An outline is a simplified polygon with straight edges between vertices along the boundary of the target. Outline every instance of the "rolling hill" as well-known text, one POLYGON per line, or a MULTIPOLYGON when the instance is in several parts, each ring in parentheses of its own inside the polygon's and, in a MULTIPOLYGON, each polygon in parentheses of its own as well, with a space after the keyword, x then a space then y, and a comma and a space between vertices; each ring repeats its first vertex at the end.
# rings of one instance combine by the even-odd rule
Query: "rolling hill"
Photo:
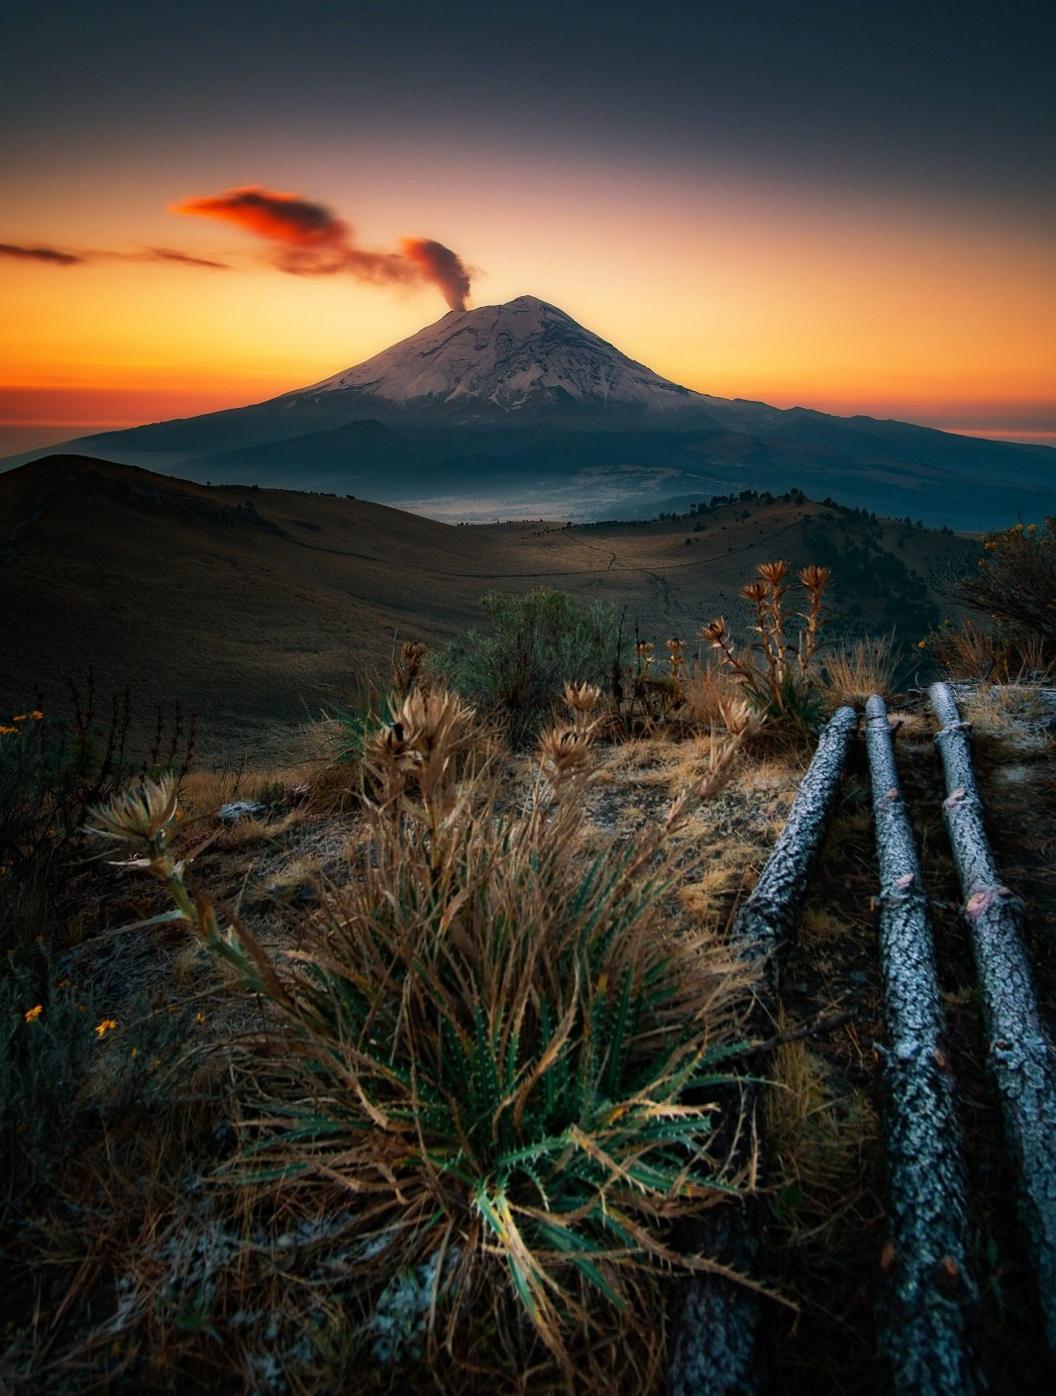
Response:
POLYGON ((355 498, 231 485, 209 486, 95 458, 56 454, 0 475, 0 574, 6 618, 0 708, 21 709, 42 693, 46 704, 63 703, 67 678, 80 679, 92 667, 102 692, 130 687, 143 703, 178 701, 199 714, 203 751, 244 749, 261 760, 301 721, 349 697, 365 669, 385 665, 396 635, 441 643, 479 622, 482 593, 548 585, 623 606, 645 636, 694 638, 701 623, 721 612, 743 624, 739 587, 756 563, 776 556, 833 566, 832 615, 837 631, 898 629, 911 643, 939 616, 943 572, 970 563, 978 546, 964 538, 801 498, 737 499, 699 514, 635 523, 566 526, 537 522, 460 528, 355 498))

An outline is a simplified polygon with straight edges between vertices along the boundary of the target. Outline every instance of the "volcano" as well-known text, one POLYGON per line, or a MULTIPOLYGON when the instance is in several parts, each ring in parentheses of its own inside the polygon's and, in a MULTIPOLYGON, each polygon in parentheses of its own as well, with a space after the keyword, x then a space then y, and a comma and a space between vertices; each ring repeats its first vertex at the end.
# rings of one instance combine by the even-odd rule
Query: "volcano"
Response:
MULTIPOLYGON (((504 517, 645 518, 720 494, 795 489, 877 512, 969 529, 986 529, 1056 511, 1056 449, 970 438, 894 421, 858 416, 845 418, 797 407, 785 410, 748 400, 720 398, 673 383, 630 357, 553 305, 527 294, 500 305, 453 312, 360 364, 261 404, 93 436, 67 444, 78 452, 205 481, 353 493, 441 518, 480 522, 504 517)), ((45 453, 36 451, 1 463, 10 467, 45 453)))
POLYGON ((599 412, 629 408, 651 413, 679 412, 719 402, 667 380, 627 356, 556 307, 532 296, 522 296, 505 304, 446 314, 441 320, 357 366, 289 397, 296 403, 324 404, 330 394, 359 394, 409 410, 454 409, 468 419, 493 410, 522 416, 560 412, 574 406, 599 412))

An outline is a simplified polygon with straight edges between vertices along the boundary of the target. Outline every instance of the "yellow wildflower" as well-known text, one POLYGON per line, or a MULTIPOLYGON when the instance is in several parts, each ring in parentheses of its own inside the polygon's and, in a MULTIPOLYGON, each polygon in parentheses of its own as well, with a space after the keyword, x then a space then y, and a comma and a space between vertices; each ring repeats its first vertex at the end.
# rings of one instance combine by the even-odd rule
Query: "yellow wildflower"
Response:
POLYGON ((918 649, 926 649, 926 640, 921 638, 917 645, 918 649))
POLYGON ((24 1018, 25 1022, 29 1023, 34 1021, 41 1016, 43 1009, 43 1005, 39 1003, 24 1013, 24 1018))
POLYGON ((29 715, 30 719, 36 721, 41 721, 44 717, 44 712, 39 709, 33 709, 29 715))
POLYGON ((101 1039, 110 1031, 114 1029, 118 1026, 117 1021, 113 1019, 104 1019, 96 1026, 95 1031, 96 1035, 101 1039))
POLYGON ((26 721, 27 715, 28 714, 23 713, 12 716, 11 721, 16 724, 26 721))
POLYGON ((16 727, 7 725, 0 724, 0 735, 6 735, 16 733, 18 729, 16 727))
POLYGON ((204 1024, 206 1020, 206 1014, 202 1011, 198 1011, 196 1015, 196 1023, 200 1025, 204 1024))
POLYGON ((134 1060, 138 1055, 138 1048, 133 1047, 130 1053, 130 1057, 134 1060))

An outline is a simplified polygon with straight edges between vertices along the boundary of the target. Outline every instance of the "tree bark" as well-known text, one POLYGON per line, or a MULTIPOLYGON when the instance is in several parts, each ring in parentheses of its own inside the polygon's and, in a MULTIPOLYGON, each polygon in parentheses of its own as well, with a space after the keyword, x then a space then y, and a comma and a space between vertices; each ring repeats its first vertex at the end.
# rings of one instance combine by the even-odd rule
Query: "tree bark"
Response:
POLYGON ((1036 1274, 1048 1345, 1056 1351, 1056 1056, 1039 1011, 1024 940, 1024 905, 1001 880, 990 848, 969 743, 970 724, 961 721, 955 697, 948 684, 937 683, 930 690, 930 699, 941 729, 935 734, 944 767, 946 792, 943 811, 964 898, 963 914, 970 933, 988 1041, 988 1065, 1001 1099, 1006 1138, 1018 1173, 1018 1204, 1027 1247, 1036 1274))
POLYGON ((866 705, 866 733, 881 891, 876 903, 886 1026, 885 1072, 888 1098, 886 1129, 890 1235, 886 1310, 880 1346, 897 1392, 914 1394, 968 1392, 977 1386, 967 1340, 969 1313, 977 1298, 968 1267, 968 1223, 961 1135, 955 1108, 954 1081, 947 1063, 941 995, 935 963, 932 925, 911 823, 901 797, 886 707, 882 698, 873 695, 866 705))
MULTIPOLYGON (((794 938, 803 899, 844 775, 849 748, 858 724, 853 707, 840 708, 823 730, 809 768, 797 792, 789 817, 752 891, 739 910, 732 931, 742 953, 761 970, 752 1017, 761 1034, 768 1032, 775 1014, 779 957, 794 938)), ((770 1388, 769 1355, 764 1349, 765 1299, 755 1290, 718 1276, 695 1276, 690 1282, 676 1332, 668 1375, 670 1396, 760 1396, 770 1388)), ((764 1222, 762 1207, 751 1199, 717 1208, 698 1228, 691 1246, 754 1279, 764 1222)), ((759 1087, 746 1083, 739 1098, 727 1103, 747 1121, 758 1114, 759 1087)), ((749 1156, 751 1129, 741 1131, 743 1157, 749 1156)))
POLYGON ((772 998, 776 990, 780 956, 794 941, 805 893, 845 772, 850 745, 858 724, 857 712, 850 706, 838 709, 820 735, 815 754, 797 792, 788 819, 752 891, 739 910, 733 926, 733 935, 750 959, 764 962, 763 994, 772 998))

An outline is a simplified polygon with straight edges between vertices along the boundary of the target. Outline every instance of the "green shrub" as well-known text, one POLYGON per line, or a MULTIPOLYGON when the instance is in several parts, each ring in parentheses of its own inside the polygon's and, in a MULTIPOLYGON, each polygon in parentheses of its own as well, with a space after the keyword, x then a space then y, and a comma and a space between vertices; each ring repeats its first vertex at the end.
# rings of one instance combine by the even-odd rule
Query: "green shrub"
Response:
POLYGON ((433 656, 432 671, 481 711, 499 718, 507 727, 514 743, 529 741, 550 715, 556 698, 566 681, 588 682, 610 688, 613 671, 622 668, 625 650, 616 608, 604 602, 587 602, 553 589, 539 588, 520 595, 492 592, 481 600, 491 626, 485 631, 474 630, 433 656))
POLYGON ((975 572, 954 582, 954 590, 958 599, 1005 629, 1010 646, 1051 665, 1056 659, 1056 516, 1046 518, 1043 527, 1018 525, 989 535, 983 540, 984 553, 975 572))

